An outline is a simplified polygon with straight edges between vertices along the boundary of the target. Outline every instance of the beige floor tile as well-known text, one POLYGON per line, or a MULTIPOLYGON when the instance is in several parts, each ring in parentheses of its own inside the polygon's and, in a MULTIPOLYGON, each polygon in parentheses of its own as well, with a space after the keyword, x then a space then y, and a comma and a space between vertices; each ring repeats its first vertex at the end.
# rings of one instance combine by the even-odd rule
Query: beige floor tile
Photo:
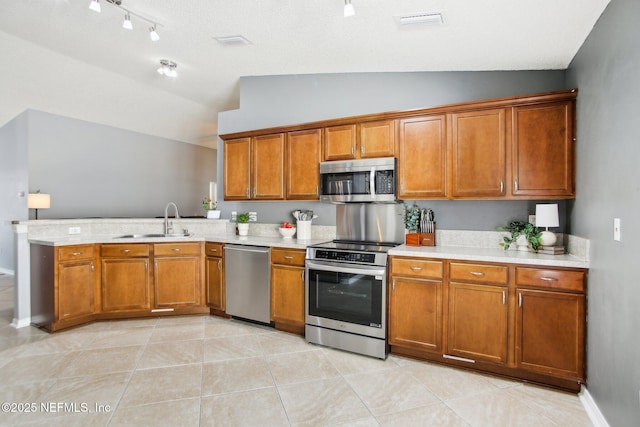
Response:
POLYGON ((199 397, 201 392, 202 372, 202 364, 198 363, 197 364, 176 366, 141 370, 134 372, 120 403, 119 407, 132 406, 155 403, 172 400, 199 397))
POLYGON ((372 413, 376 416, 434 404, 440 402, 424 385, 400 368, 396 368, 360 374, 345 376, 345 378, 372 413))
POLYGON ((229 336, 207 339, 204 340, 204 361, 208 362, 262 356, 262 350, 256 334, 249 335, 229 336))
POLYGON ((327 425, 343 423, 359 420, 372 415, 361 400, 343 378, 337 378, 320 380, 278 387, 288 418, 292 425, 327 425))
POLYGON ((253 334, 266 333, 272 333, 274 329, 268 329, 255 325, 233 319, 223 319, 216 317, 211 317, 212 320, 205 321, 205 338, 210 338, 253 334))
POLYGON ((539 410, 531 408, 520 399, 513 396, 514 388, 506 388, 446 401, 446 404, 458 415, 468 423, 475 427, 515 426, 522 427, 532 427, 557 426, 552 420, 547 417, 539 410))
POLYGON ((192 340, 188 341, 168 342, 148 344, 139 361, 137 368, 142 369, 181 365, 197 363, 201 363, 203 359, 203 340, 192 340))
POLYGON ((77 352, 75 356, 60 376, 65 377, 91 375, 95 375, 107 373, 124 372, 131 372, 135 368, 144 348, 143 346, 130 346, 126 347, 115 347, 100 349, 94 349, 77 352))
POLYGON ((103 427, 107 426, 111 417, 111 413, 106 412, 98 413, 84 413, 75 413, 71 415, 51 417, 46 417, 31 421, 17 424, 20 426, 43 427, 103 427))
POLYGON ((115 427, 150 426, 159 427, 194 426, 198 426, 200 413, 200 398, 188 399, 163 402, 140 406, 118 408, 110 422, 109 427, 115 427))
POLYGON ((255 390, 204 397, 201 400, 200 426, 271 426, 275 427, 289 425, 282 403, 274 387, 255 390))
POLYGON ((147 344, 151 335, 154 331, 154 327, 150 326, 122 329, 112 329, 94 332, 92 340, 87 345, 88 347, 95 348, 115 347, 134 346, 143 346, 147 344))
POLYGON ((552 390, 537 386, 531 385, 525 385, 513 389, 512 396, 516 397, 529 406, 544 413, 549 418, 561 426, 572 427, 591 427, 593 425, 580 401, 579 397, 575 394, 552 390))
POLYGON ((342 375, 348 375, 393 368, 397 368, 398 365, 393 358, 388 358, 384 360, 371 357, 367 357, 349 352, 332 349, 324 348, 323 352, 331 362, 342 375))
POLYGON ((317 348, 314 345, 307 343, 303 337, 298 335, 281 332, 273 332, 258 335, 258 339, 265 355, 270 355, 295 352, 312 350, 317 348))
POLYGON ((56 354, 42 355, 14 358, 0 368, 0 376, 3 386, 42 381, 49 379, 56 378, 62 375, 63 371, 69 366, 75 357, 70 353, 58 353, 56 354))
POLYGON ((182 322, 177 324, 171 324, 159 323, 154 330, 149 341, 151 343, 173 341, 178 341, 198 339, 203 339, 204 335, 204 323, 200 320, 199 322, 187 323, 182 322))
POLYGON ((431 405, 407 410, 400 412, 379 416, 376 418, 382 427, 421 427, 425 426, 434 427, 469 427, 469 424, 457 415, 447 406, 443 403, 436 403, 431 405))
POLYGON ((277 385, 282 385, 300 382, 337 377, 340 375, 321 350, 313 350, 302 352, 290 353, 268 356, 266 358, 267 363, 277 385))
POLYGON ((330 423, 330 427, 380 427, 380 423, 373 416, 369 416, 369 417, 357 420, 349 421, 343 423, 331 424, 330 423))
POLYGON ((129 329, 141 327, 151 327, 155 326, 158 320, 157 318, 140 318, 138 319, 128 319, 104 321, 97 321, 82 327, 85 330, 94 332, 99 331, 112 330, 129 329))
POLYGON ((445 401, 458 398, 494 390, 497 388, 486 376, 463 370, 430 363, 422 363, 409 365, 405 369, 423 384, 427 386, 429 390, 441 399, 445 401))
POLYGON ((157 318, 156 326, 174 326, 178 325, 199 324, 204 324, 205 320, 208 316, 206 315, 201 315, 196 315, 172 316, 161 316, 157 318))
POLYGON ((205 363, 203 365, 202 382, 202 388, 201 395, 206 396, 225 393, 250 390, 274 386, 274 380, 265 361, 261 356, 256 358, 237 359, 224 361, 205 363))
MULTIPOLYGON (((39 381, 29 383, 19 384, 3 383, 0 389, 0 402, 15 404, 34 403, 37 405, 56 381, 54 378, 49 380, 39 381)), ((13 423, 26 422, 37 418, 29 412, 19 411, 17 405, 8 411, 0 413, 0 425, 7 425, 13 423)))
POLYGON ((23 346, 20 356, 26 356, 68 352, 81 350, 85 349, 94 338, 94 334, 81 328, 75 329, 48 334, 43 338, 27 346, 23 346))

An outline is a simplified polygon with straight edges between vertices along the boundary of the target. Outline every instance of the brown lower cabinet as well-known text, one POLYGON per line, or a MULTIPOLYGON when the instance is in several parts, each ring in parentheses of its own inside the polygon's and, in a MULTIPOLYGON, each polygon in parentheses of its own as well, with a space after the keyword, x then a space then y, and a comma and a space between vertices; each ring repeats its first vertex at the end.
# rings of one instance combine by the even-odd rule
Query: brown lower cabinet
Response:
POLYGON ((585 352, 585 310, 586 270, 470 262, 401 257, 391 258, 391 285, 389 291, 389 341, 392 353, 401 354, 456 366, 503 375, 574 391, 578 391, 585 380, 584 356, 585 352), (425 273, 425 266, 442 264, 441 282, 435 272, 425 273))
POLYGON ((275 328, 304 335, 305 315, 305 292, 304 273, 305 251, 293 249, 271 248, 271 319, 275 324, 275 328))
POLYGON ((154 304, 157 309, 196 306, 204 306, 202 298, 201 266, 201 244, 197 242, 187 243, 164 243, 154 244, 154 285, 155 299, 154 304))
POLYGON ((101 248, 101 306, 102 312, 124 312, 142 310, 150 310, 152 305, 151 300, 151 275, 149 265, 150 250, 148 244, 103 244, 101 248))
POLYGON ((223 314, 226 308, 225 303, 224 269, 223 254, 223 244, 219 243, 208 243, 205 244, 205 252, 206 256, 205 263, 206 301, 213 314, 223 314))

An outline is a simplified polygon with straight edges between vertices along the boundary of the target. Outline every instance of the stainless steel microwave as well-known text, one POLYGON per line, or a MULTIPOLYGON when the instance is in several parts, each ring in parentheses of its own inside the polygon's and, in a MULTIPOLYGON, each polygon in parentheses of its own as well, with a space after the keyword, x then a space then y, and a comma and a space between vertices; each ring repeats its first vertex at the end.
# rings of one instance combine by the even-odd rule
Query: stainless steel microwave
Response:
POLYGON ((341 161, 321 162, 320 167, 320 201, 337 203, 360 202, 373 202, 386 203, 396 201, 397 160, 391 156, 384 158, 377 158, 341 161))

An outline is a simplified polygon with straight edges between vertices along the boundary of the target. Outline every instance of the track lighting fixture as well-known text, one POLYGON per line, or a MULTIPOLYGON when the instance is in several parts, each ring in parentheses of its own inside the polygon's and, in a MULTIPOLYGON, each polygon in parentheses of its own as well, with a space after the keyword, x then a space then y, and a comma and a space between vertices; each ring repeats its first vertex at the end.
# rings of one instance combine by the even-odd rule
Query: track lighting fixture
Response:
POLYGON ((157 72, 161 75, 174 78, 177 77, 177 64, 174 62, 166 59, 162 59, 160 62, 161 66, 157 69, 157 72))
POLYGON ((127 12, 124 18, 123 25, 122 25, 124 29, 131 30, 133 29, 133 24, 132 26, 131 18, 129 12, 127 12))
POLYGON ((350 17, 355 15, 355 10, 353 5, 351 2, 351 0, 345 0, 344 13, 344 17, 350 17))
POLYGON ((153 27, 150 27, 149 30, 149 34, 150 40, 155 42, 159 40, 160 38, 160 37, 156 30, 156 26, 154 23, 153 27))
MULTIPOLYGON (((125 14, 122 26, 124 29, 131 30, 133 29, 132 17, 133 17, 150 25, 149 30, 149 36, 152 41, 157 42, 160 38, 156 28, 163 26, 152 20, 130 10, 122 5, 122 0, 106 0, 106 2, 122 10, 125 14)), ((100 0, 91 0, 88 8, 96 12, 101 12, 101 7, 100 0)))
POLYGON ((101 6, 99 2, 99 0, 91 0, 89 7, 89 9, 99 13, 101 12, 101 6))

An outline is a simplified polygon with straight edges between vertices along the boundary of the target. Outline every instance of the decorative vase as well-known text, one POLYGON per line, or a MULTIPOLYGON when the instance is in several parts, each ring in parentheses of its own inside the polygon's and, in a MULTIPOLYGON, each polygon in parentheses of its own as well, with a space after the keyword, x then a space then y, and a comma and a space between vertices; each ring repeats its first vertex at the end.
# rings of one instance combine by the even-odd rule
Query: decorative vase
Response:
POLYGON ((517 250, 519 251, 523 251, 528 252, 529 250, 529 241, 528 241, 526 236, 525 235, 521 235, 517 237, 515 242, 517 246, 517 250))
POLYGON ((241 236, 247 236, 248 234, 249 223, 239 223, 237 224, 238 230, 238 234, 241 236))
POLYGON ((221 214, 221 211, 217 210, 207 210, 207 218, 210 219, 219 219, 221 214))

